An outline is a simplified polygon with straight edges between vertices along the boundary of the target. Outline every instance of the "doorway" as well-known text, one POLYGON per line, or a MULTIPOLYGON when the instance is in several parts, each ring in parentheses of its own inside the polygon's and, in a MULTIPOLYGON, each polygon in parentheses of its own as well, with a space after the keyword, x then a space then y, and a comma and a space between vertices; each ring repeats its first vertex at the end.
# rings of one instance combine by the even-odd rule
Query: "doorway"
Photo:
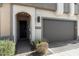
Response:
POLYGON ((17 37, 16 50, 16 54, 17 54, 20 53, 18 54, 28 52, 31 50, 30 39, 30 30, 29 32, 30 26, 30 15, 28 13, 24 12, 21 12, 16 15, 17 19, 17 37))
POLYGON ((19 21, 19 38, 22 40, 30 39, 28 38, 27 37, 28 34, 27 33, 28 27, 27 29, 28 24, 27 26, 27 21, 19 21))

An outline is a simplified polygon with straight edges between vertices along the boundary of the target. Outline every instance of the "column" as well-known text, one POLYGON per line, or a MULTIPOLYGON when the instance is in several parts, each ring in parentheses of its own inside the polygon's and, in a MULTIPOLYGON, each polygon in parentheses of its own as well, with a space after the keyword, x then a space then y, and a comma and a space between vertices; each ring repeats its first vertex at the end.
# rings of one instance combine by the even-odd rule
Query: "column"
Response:
POLYGON ((63 14, 64 7, 64 3, 57 3, 57 14, 59 15, 63 14))
POLYGON ((70 3, 70 16, 73 16, 75 11, 74 10, 74 3, 70 3))

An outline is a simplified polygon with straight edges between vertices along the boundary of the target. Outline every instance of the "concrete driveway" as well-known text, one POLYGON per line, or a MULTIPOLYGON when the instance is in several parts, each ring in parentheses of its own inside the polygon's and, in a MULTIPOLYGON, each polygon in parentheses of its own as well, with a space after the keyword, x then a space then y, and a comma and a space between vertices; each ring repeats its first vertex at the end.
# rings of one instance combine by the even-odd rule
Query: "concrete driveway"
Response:
POLYGON ((74 54, 74 52, 76 56, 76 52, 78 56, 79 55, 78 50, 79 52, 79 40, 72 40, 74 41, 70 41, 58 42, 54 42, 49 44, 49 51, 52 52, 47 55, 75 55, 74 54), (67 52, 66 53, 66 51, 67 51, 67 52), (68 53, 69 53, 70 54, 68 54, 68 53))
POLYGON ((49 55, 50 56, 79 56, 79 51, 78 53, 79 49, 79 48, 75 49, 74 49, 62 52, 49 55))

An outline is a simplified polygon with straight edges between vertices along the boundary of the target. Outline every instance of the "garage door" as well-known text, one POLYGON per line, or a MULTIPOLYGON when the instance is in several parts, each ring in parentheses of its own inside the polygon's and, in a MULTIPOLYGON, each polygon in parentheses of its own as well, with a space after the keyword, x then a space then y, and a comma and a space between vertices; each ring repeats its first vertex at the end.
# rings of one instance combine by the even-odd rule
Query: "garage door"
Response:
POLYGON ((75 30, 74 27, 75 29, 75 24, 77 24, 73 21, 65 21, 59 20, 47 19, 43 19, 43 37, 46 41, 50 42, 55 41, 60 41, 73 40, 75 37, 75 30))

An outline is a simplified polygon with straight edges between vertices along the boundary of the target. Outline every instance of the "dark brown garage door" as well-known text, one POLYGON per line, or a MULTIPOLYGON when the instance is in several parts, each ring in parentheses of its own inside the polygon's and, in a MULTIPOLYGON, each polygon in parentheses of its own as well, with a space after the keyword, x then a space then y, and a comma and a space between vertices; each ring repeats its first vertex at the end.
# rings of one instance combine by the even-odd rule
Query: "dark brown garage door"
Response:
POLYGON ((62 41, 71 40, 75 39, 76 35, 75 37, 76 33, 75 26, 76 26, 76 22, 74 21, 65 21, 59 20, 47 19, 43 19, 43 37, 46 41, 50 42, 55 41, 62 41))

